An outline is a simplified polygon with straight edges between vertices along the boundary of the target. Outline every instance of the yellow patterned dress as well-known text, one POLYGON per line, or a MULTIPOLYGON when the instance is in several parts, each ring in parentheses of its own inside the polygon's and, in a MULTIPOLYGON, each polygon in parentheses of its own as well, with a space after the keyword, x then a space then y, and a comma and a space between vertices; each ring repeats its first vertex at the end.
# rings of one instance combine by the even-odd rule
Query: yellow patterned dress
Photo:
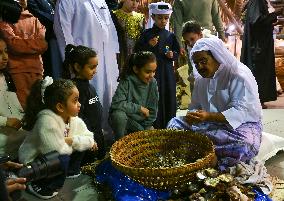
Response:
POLYGON ((121 8, 117 10, 113 11, 113 21, 116 27, 120 48, 120 52, 118 62, 119 69, 121 72, 121 70, 124 66, 128 56, 132 54, 136 41, 138 40, 141 34, 144 29, 144 19, 145 19, 143 14, 135 12, 135 11, 128 13, 124 12, 121 8))

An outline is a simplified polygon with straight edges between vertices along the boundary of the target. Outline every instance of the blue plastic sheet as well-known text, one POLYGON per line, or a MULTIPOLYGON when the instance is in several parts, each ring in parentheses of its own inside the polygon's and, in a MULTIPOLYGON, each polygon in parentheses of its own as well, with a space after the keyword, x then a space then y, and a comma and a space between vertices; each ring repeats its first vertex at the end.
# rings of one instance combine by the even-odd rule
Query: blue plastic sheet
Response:
POLYGON ((254 188, 253 191, 255 193, 256 193, 255 197, 255 201, 273 201, 269 196, 265 194, 258 188, 254 188))
POLYGON ((156 189, 147 188, 140 184, 134 181, 130 178, 117 170, 112 166, 111 161, 103 161, 96 169, 96 178, 97 182, 107 184, 112 190, 113 195, 115 200, 118 201, 151 201, 166 200, 170 197, 170 192, 166 192, 155 190, 156 189))

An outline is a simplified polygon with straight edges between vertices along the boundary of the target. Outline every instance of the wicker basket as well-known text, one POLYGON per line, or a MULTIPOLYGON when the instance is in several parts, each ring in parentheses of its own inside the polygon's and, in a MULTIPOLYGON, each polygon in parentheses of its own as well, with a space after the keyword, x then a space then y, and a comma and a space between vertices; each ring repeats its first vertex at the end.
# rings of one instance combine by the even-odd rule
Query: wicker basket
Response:
POLYGON ((141 131, 130 134, 115 142, 111 148, 110 155, 113 165, 118 169, 136 181, 147 187, 163 190, 164 189, 171 189, 179 187, 191 180, 194 175, 193 173, 197 170, 205 168, 211 165, 214 159, 215 155, 213 144, 206 136, 189 131, 177 130, 150 130, 146 131, 141 131), (182 158, 186 157, 186 161, 191 161, 182 165, 173 167, 149 167, 145 161, 150 160, 154 161, 158 159, 157 154, 171 152, 176 153, 178 157, 182 158))

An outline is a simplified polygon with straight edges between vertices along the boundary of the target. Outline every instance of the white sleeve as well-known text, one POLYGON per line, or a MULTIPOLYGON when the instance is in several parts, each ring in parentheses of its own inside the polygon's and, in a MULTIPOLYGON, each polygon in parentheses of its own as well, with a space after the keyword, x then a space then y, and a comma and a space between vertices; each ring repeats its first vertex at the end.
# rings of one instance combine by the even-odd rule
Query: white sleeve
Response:
POLYGON ((72 0, 58 0, 56 4, 54 19, 54 25, 53 25, 55 36, 56 34, 57 41, 62 58, 64 61, 65 55, 65 49, 66 45, 70 44, 74 44, 74 40, 72 34, 72 22, 75 9, 74 1, 72 0))
POLYGON ((88 130, 86 125, 83 121, 83 120, 78 117, 77 116, 74 120, 74 123, 76 123, 75 129, 73 136, 73 141, 72 148, 78 151, 84 151, 88 149, 92 148, 95 142, 93 138, 93 133, 88 130))
POLYGON ((259 117, 253 113, 255 106, 255 99, 253 95, 248 89, 246 85, 244 80, 237 78, 239 79, 234 79, 230 85, 229 91, 230 95, 230 100, 231 100, 228 106, 228 109, 222 112, 228 122, 232 127, 234 129, 238 128, 241 124, 249 121, 253 121, 255 122, 260 120, 256 118, 259 117))
POLYGON ((2 127, 6 126, 7 121, 7 117, 1 116, 0 117, 0 126, 4 126, 2 127))

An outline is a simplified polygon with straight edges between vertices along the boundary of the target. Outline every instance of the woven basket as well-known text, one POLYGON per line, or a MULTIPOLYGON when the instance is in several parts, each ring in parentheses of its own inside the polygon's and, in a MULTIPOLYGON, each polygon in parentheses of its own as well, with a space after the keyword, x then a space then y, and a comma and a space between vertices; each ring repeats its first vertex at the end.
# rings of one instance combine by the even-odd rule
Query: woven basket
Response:
POLYGON ((149 130, 145 131, 141 131, 130 134, 115 142, 111 148, 110 155, 113 165, 119 170, 144 186, 161 190, 168 189, 173 189, 181 186, 192 179, 195 171, 205 168, 211 165, 214 159, 215 155, 213 144, 205 135, 195 133, 191 131, 175 130, 149 130), (169 167, 149 167, 145 161, 153 161, 158 160, 157 155, 166 153, 168 152, 173 152, 177 154, 177 158, 182 158, 189 162, 179 166, 169 167))

